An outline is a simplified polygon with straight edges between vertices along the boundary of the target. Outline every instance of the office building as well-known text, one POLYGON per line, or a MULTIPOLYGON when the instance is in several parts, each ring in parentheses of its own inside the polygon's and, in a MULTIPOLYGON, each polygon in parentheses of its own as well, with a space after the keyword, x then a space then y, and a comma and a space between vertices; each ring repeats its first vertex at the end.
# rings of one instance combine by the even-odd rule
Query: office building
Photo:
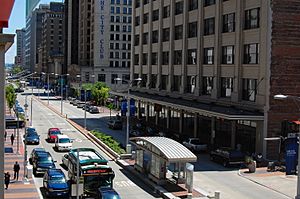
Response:
POLYGON ((15 65, 20 65, 18 66, 24 67, 25 65, 25 30, 24 28, 22 29, 17 29, 16 31, 17 41, 16 52, 15 61, 15 65))

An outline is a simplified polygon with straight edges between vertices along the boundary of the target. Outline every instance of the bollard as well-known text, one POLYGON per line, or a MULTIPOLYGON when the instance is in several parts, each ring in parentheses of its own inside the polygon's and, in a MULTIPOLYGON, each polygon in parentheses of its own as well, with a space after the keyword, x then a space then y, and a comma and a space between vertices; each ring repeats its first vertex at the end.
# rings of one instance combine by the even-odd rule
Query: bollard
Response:
POLYGON ((215 191, 215 199, 220 199, 220 191, 215 191))

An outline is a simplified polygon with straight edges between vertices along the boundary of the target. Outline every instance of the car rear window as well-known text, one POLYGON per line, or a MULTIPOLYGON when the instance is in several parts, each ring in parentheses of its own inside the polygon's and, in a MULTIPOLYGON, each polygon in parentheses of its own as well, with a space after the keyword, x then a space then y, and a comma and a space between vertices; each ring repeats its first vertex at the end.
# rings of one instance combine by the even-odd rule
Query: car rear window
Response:
POLYGON ((55 135, 60 134, 62 133, 58 130, 52 130, 54 131, 50 131, 50 133, 55 135))

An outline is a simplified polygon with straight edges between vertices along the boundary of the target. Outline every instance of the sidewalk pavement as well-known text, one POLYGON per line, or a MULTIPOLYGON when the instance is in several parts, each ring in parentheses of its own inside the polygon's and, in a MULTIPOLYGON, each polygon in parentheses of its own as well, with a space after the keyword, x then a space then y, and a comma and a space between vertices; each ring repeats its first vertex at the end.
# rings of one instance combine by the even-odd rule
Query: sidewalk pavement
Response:
POLYGON ((4 198, 7 199, 38 199, 40 198, 36 187, 32 178, 32 176, 29 176, 28 180, 24 180, 24 146, 22 140, 23 135, 24 133, 24 129, 20 129, 19 134, 20 134, 19 139, 19 154, 17 151, 17 143, 18 141, 17 132, 12 129, 8 129, 6 130, 7 134, 7 137, 4 144, 5 148, 4 161, 4 171, 10 173, 11 179, 8 189, 4 191, 4 198), (13 176, 14 178, 13 166, 17 160, 20 166, 19 179, 14 181, 13 176), (11 145, 10 135, 14 133, 15 133, 15 138, 14 143, 15 144, 11 145))
POLYGON ((282 194, 288 197, 293 198, 295 197, 296 193, 297 180, 297 176, 295 175, 287 175, 286 176, 284 172, 275 171, 277 172, 267 172, 267 167, 262 167, 264 168, 257 168, 255 173, 250 173, 249 174, 248 169, 243 169, 239 170, 238 175, 267 188, 282 194))

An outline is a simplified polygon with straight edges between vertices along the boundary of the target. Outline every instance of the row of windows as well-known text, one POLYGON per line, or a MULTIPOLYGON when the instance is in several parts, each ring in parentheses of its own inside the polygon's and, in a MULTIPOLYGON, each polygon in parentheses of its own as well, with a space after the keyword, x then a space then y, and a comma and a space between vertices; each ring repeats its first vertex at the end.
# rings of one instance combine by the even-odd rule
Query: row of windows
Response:
POLYGON ((122 56, 120 56, 120 52, 110 52, 110 58, 119 59, 130 59, 131 57, 131 53, 123 52, 122 51, 122 56))
MULTIPOLYGON (((110 27, 110 31, 120 32, 120 25, 111 25, 110 27)), ((131 25, 125 26, 127 25, 123 25, 122 28, 122 32, 131 32, 132 28, 131 30, 131 25)))
MULTIPOLYGON (((125 23, 131 23, 132 21, 132 17, 130 16, 122 16, 122 22, 125 23)), ((111 16, 111 20, 109 21, 119 23, 121 22, 121 16, 111 16)))
MULTIPOLYGON (((119 41, 120 39, 120 34, 110 34, 110 40, 114 40, 119 41)), ((123 34, 122 37, 122 41, 131 41, 131 35, 129 34, 130 35, 123 34)))
POLYGON ((121 8, 119 7, 115 7, 111 6, 111 13, 113 14, 127 14, 131 15, 132 13, 132 8, 123 7, 123 12, 121 13, 121 8))
POLYGON ((131 50, 131 44, 123 43, 122 44, 118 43, 110 43, 110 49, 121 50, 119 49, 124 50, 131 50), (122 46, 122 48, 119 47, 122 46))
MULTIPOLYGON (((242 81, 242 97, 241 95, 242 100, 255 102, 256 98, 258 84, 256 79, 243 78, 242 81)), ((230 98, 232 94, 233 90, 233 86, 234 78, 232 77, 220 77, 220 97, 226 98, 230 98)), ((210 76, 202 77, 202 95, 211 95, 212 93, 214 82, 213 84, 215 78, 210 76)), ((186 76, 186 83, 185 87, 184 92, 193 94, 195 92, 196 84, 196 76, 186 76)), ((171 87, 171 91, 179 92, 182 85, 182 75, 173 75, 173 84, 171 87)), ((160 89, 167 90, 169 82, 169 75, 161 75, 161 80, 160 89)), ((158 79, 156 74, 151 74, 150 76, 151 80, 149 86, 151 88, 156 88, 158 79)), ((143 73, 142 80, 139 85, 142 87, 146 87, 147 79, 147 75, 143 73)), ((134 74, 135 78, 137 78, 139 74, 134 74)))
POLYGON ((120 61, 122 62, 118 61, 110 61, 110 67, 114 67, 119 68, 117 67, 129 68, 130 66, 130 61, 120 61))
MULTIPOLYGON (((123 1, 123 5, 132 5, 132 0, 123 0, 122 3, 123 1)), ((115 4, 120 5, 121 4, 121 0, 111 0, 111 4, 115 4)))
MULTIPOLYGON (((253 44, 248 44, 244 45, 243 63, 246 64, 259 64, 259 44, 255 43, 253 44)), ((235 52, 233 44, 232 46, 223 46, 222 49, 221 60, 221 64, 234 64, 234 56, 235 52)), ((204 48, 203 55, 203 64, 211 65, 214 64, 214 48, 212 47, 210 48, 204 48)), ((197 49, 188 49, 187 52, 187 64, 190 65, 196 65, 197 63, 197 49)), ((181 65, 183 59, 182 54, 182 50, 174 50, 173 59, 173 64, 176 65, 181 65)), ((169 63, 169 51, 163 51, 161 57, 162 55, 162 65, 168 65, 169 63)), ((158 63, 158 53, 154 51, 151 55, 151 65, 157 65, 158 63)), ((142 65, 147 65, 148 63, 148 53, 143 53, 142 56, 142 65)), ((139 54, 135 54, 134 59, 134 63, 135 65, 139 65, 139 54)))

